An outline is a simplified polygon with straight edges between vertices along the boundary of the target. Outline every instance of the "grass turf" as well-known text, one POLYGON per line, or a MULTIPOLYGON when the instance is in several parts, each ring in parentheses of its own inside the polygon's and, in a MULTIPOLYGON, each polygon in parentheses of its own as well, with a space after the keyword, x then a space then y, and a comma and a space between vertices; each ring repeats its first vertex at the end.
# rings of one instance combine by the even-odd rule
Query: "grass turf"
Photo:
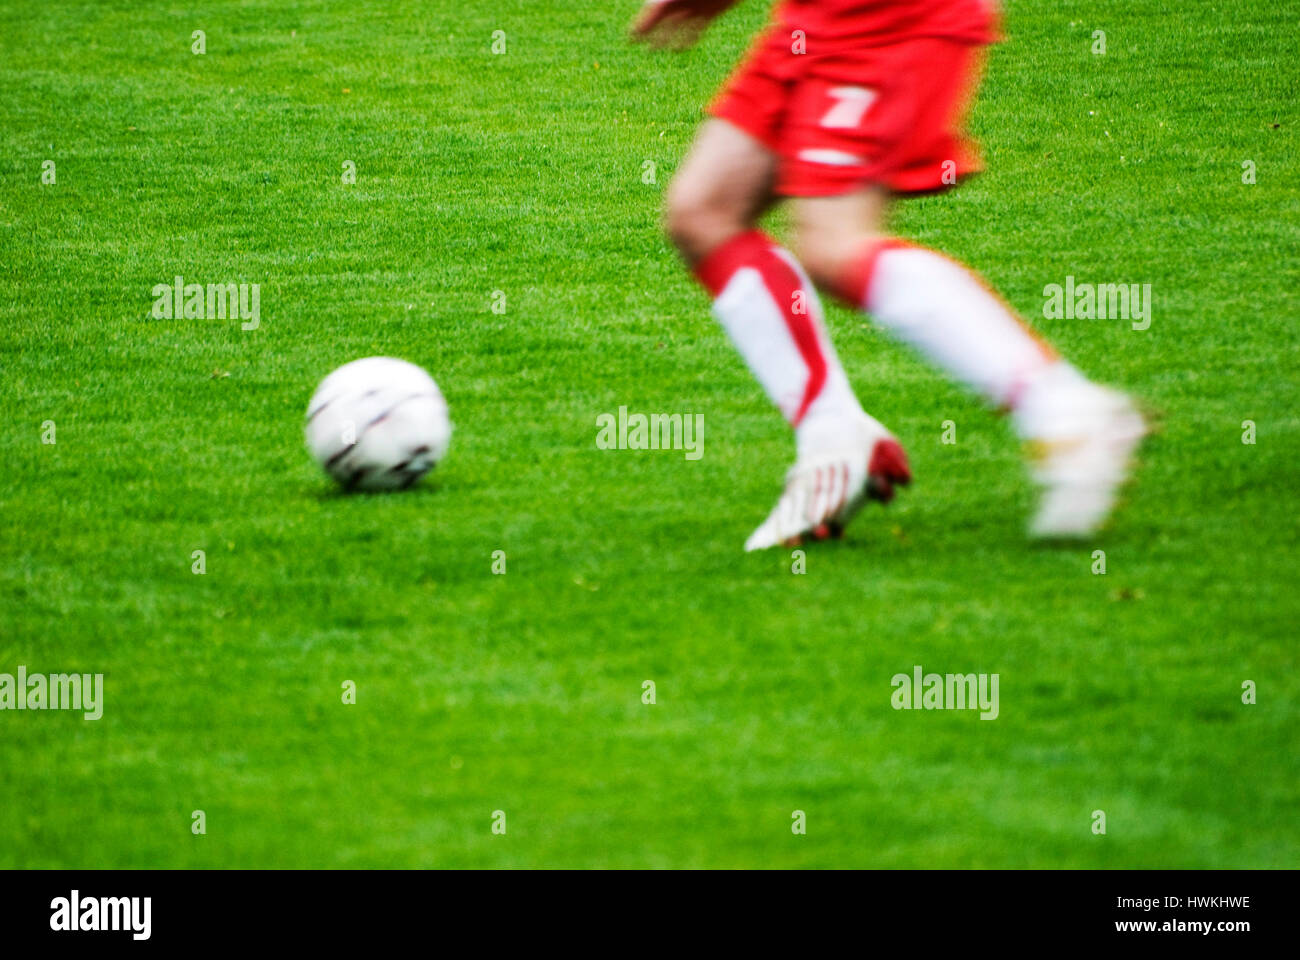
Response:
POLYGON ((1086 372, 1134 390, 1163 421, 1113 529, 1080 546, 1029 546, 1021 532, 1032 498, 1009 427, 849 311, 830 309, 832 332, 863 400, 908 446, 918 483, 887 511, 864 513, 844 542, 809 549, 803 576, 785 551, 745 556, 739 546, 776 497, 791 443, 656 229, 661 194, 710 96, 765 13, 752 1, 725 18, 693 53, 670 58, 624 44, 632 4, 242 2, 193 9, 125 2, 0 3, 0 391, 5 409, 0 480, 0 672, 104 672, 105 714, 0 713, 0 866, 1253 867, 1300 864, 1295 651, 1297 387, 1300 41, 1279 4, 1052 3, 1014 2, 972 120, 990 170, 955 194, 904 204, 898 231, 971 262, 1086 372), (450 459, 408 495, 335 494, 302 449, 301 412, 318 379, 343 361, 381 352, 424 364, 445 388, 457 427, 450 459), (890 709, 890 677, 913 668, 1000 674, 1000 716, 890 709), (150 320, 151 288, 180 274, 189 282, 260 282, 262 327, 246 333, 232 320, 150 320), (618 409, 705 414, 705 456, 596 449, 596 415, 618 409), (1041 318, 1044 285, 1078 281, 1152 283, 1153 324, 1041 318), (1242 705, 1243 681, 1258 683, 1258 704, 1242 705), (1095 29, 1107 31, 1107 54, 1090 53, 1095 29), (191 834, 193 810, 206 812, 207 835, 191 834), (806 811, 807 835, 792 834, 792 811, 806 811), (942 421, 955 421, 958 443, 941 444, 942 421), (206 55, 191 53, 193 30, 206 30, 206 55), (206 551, 207 574, 192 574, 192 551, 206 551))

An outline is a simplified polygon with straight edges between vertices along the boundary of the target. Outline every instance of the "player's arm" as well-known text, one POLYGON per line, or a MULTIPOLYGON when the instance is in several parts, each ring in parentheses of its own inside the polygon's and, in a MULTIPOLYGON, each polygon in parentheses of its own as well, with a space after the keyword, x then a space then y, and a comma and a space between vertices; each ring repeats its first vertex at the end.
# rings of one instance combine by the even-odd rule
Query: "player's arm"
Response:
POLYGON ((713 19, 735 4, 738 0, 647 0, 632 26, 632 40, 637 41, 647 41, 657 47, 668 47, 674 49, 684 49, 693 43, 713 19))

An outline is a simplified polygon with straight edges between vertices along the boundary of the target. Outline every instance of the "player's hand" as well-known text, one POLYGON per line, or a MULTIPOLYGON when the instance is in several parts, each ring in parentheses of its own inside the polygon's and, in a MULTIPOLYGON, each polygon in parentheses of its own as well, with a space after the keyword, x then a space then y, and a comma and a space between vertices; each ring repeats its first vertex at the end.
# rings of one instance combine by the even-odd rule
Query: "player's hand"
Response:
POLYGON ((690 48, 711 21, 734 4, 737 0, 647 0, 633 24, 631 32, 633 41, 645 41, 658 48, 681 50, 690 48))

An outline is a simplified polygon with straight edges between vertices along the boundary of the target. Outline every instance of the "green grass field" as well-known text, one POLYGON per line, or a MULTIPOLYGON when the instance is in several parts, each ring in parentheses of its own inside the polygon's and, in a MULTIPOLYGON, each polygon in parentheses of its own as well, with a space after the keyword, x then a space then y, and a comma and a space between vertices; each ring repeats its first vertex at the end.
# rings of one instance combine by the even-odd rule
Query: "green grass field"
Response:
POLYGON ((746 556, 739 547, 776 498, 793 444, 657 228, 662 194, 711 95, 768 9, 750 0, 681 57, 629 47, 623 33, 636 3, 247 1, 185 8, 137 2, 0 2, 0 452, 0 671, 104 673, 104 718, 59 711, 0 713, 0 867, 1294 867, 1300 864, 1300 680, 1296 674, 1300 267, 1300 37, 1284 4, 1013 1, 972 122, 990 169, 954 194, 905 203, 897 230, 972 263, 1087 373, 1134 391, 1161 422, 1115 524, 1093 542, 1035 547, 1023 535, 1033 495, 1009 426, 853 313, 830 309, 832 331, 862 400, 907 446, 918 482, 887 510, 864 512, 843 542, 809 547, 803 576, 786 550, 746 556), (430 369, 447 395, 457 430, 448 460, 411 493, 340 496, 303 449, 302 412, 319 378, 340 363, 369 353, 402 356, 430 369), (705 415, 704 456, 596 448, 596 416, 619 408, 705 415), (1000 714, 892 710, 890 677, 913 669, 1000 675, 1000 714), (1042 319, 1043 287, 1066 279, 1153 284, 1153 323, 1042 319), (153 285, 185 281, 260 283, 262 323, 150 318, 153 285))

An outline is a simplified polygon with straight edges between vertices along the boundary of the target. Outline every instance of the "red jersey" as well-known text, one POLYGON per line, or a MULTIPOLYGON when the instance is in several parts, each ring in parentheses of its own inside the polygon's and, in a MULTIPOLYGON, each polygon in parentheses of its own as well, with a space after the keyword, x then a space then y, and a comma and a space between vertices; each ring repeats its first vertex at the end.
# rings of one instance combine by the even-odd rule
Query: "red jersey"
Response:
POLYGON ((808 54, 838 53, 845 49, 885 45, 908 39, 937 38, 973 44, 985 44, 997 41, 997 10, 995 0, 782 0, 775 14, 776 22, 790 31, 803 30, 808 42, 808 54))

